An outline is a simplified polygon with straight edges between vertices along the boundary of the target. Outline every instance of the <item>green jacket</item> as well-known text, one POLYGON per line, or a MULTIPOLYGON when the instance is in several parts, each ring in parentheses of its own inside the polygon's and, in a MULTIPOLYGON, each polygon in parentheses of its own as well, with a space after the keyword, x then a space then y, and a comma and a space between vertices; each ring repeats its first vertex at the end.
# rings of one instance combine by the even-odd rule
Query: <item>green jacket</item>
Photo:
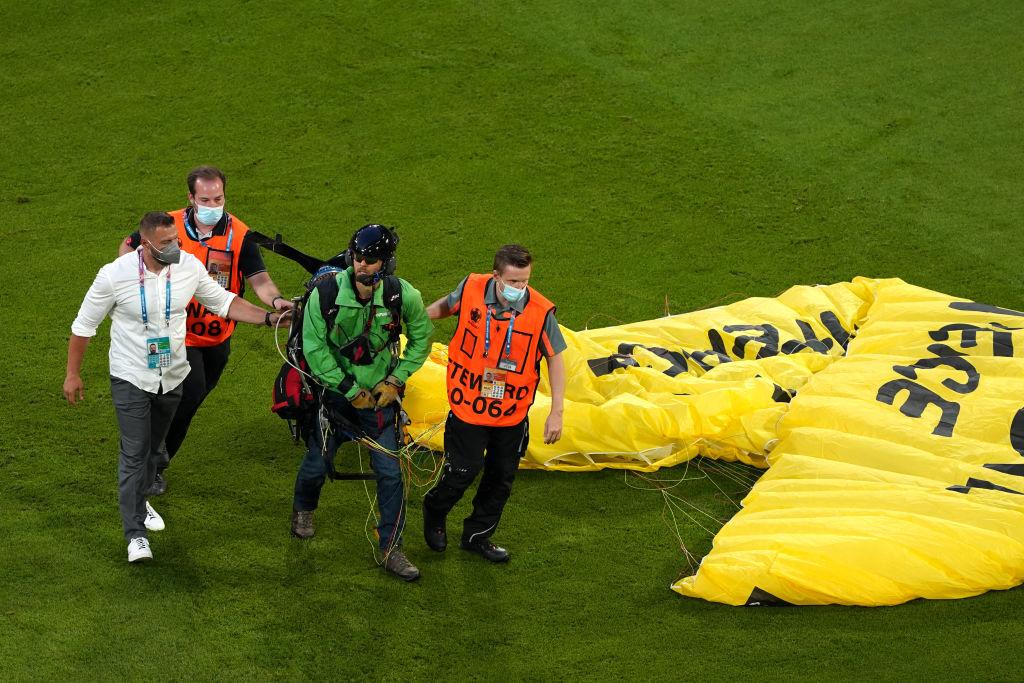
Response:
MULTIPOLYGON (((346 376, 354 380, 354 386, 344 395, 351 400, 361 388, 370 389, 388 376, 393 354, 386 346, 388 334, 383 325, 390 323, 390 312, 383 304, 383 283, 374 290, 372 310, 376 314, 368 337, 373 351, 385 347, 376 353, 370 365, 356 365, 339 353, 339 348, 362 333, 371 310, 371 304, 361 304, 357 299, 351 280, 352 268, 337 274, 338 290, 336 302, 339 307, 335 325, 328 340, 320 305, 318 288, 312 291, 305 307, 302 333, 303 337, 303 353, 312 373, 324 385, 337 391, 346 376)), ((402 312, 403 329, 407 340, 398 364, 390 373, 403 383, 423 365, 430 352, 430 342, 433 326, 427 314, 420 292, 404 279, 400 279, 402 290, 402 312)))

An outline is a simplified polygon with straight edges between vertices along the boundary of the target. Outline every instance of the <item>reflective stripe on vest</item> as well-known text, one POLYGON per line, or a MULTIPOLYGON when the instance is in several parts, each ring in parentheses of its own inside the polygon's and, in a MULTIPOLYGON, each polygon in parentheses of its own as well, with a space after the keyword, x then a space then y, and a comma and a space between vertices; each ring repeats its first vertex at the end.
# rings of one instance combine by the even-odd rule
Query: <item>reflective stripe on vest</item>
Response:
MULTIPOLYGON (((450 408, 459 419, 472 424, 487 426, 512 426, 524 421, 534 400, 540 376, 541 338, 546 316, 555 306, 534 289, 529 288, 529 298, 523 312, 515 316, 510 355, 516 370, 500 370, 499 362, 505 357, 505 344, 492 344, 486 357, 484 353, 485 326, 487 321, 485 294, 490 275, 470 274, 461 295, 458 326, 448 348, 447 393, 450 408), (481 396, 484 374, 488 369, 506 373, 504 398, 498 399, 481 396)), ((509 315, 500 320, 491 315, 491 338, 504 341, 509 323, 509 315)))
MULTIPOLYGON (((207 268, 210 250, 230 251, 232 255, 232 262, 227 289, 236 294, 241 293, 242 279, 239 264, 239 258, 243 241, 249 229, 246 225, 231 214, 227 214, 229 225, 224 234, 210 237, 202 242, 194 240, 187 234, 184 221, 185 209, 169 212, 174 219, 183 250, 191 253, 207 268), (231 239, 230 249, 228 242, 230 233, 231 239)), ((236 325, 234 321, 214 315, 194 298, 187 305, 186 338, 186 346, 195 347, 206 347, 222 343, 232 335, 236 325)))

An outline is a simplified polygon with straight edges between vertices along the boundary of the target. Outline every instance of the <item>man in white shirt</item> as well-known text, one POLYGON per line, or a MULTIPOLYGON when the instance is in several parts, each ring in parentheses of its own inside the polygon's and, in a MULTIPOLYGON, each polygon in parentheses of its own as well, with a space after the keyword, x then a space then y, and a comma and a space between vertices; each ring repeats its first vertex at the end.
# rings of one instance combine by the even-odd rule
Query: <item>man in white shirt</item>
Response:
POLYGON ((163 522, 146 500, 146 493, 154 479, 159 449, 181 397, 181 383, 190 371, 185 351, 186 307, 193 296, 217 315, 241 322, 272 326, 289 313, 265 311, 217 285, 198 258, 179 249, 177 229, 172 217, 165 212, 149 212, 140 220, 141 247, 102 267, 85 297, 73 326, 69 343, 67 373, 63 388, 66 399, 73 405, 84 397, 84 387, 79 371, 90 339, 108 313, 112 319, 109 357, 112 397, 121 433, 119 467, 119 503, 130 562, 153 558, 146 531, 163 529, 163 522))

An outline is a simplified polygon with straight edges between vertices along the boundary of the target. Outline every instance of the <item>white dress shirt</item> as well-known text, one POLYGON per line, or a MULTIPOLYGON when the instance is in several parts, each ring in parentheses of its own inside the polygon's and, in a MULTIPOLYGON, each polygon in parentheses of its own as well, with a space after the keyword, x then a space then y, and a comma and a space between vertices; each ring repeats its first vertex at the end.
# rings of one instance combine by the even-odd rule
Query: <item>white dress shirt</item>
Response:
POLYGON ((74 335, 92 338, 108 313, 111 318, 109 360, 111 376, 130 382, 143 391, 154 393, 171 391, 183 381, 190 369, 185 350, 186 324, 186 306, 193 297, 217 315, 225 317, 236 295, 222 288, 209 275, 202 263, 192 254, 182 251, 180 263, 164 267, 157 275, 143 267, 148 325, 143 324, 139 275, 140 252, 136 250, 122 256, 101 268, 86 295, 71 329, 74 335), (169 337, 171 350, 170 365, 162 368, 149 368, 147 339, 169 337), (166 320, 166 285, 169 277, 171 282, 170 319, 166 320))

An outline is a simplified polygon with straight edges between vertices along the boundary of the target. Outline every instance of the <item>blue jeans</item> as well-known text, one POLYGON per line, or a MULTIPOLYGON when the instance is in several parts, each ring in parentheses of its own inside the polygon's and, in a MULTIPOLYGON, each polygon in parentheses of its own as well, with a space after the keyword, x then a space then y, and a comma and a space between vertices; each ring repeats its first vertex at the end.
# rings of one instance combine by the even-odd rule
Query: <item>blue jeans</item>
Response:
MULTIPOLYGON (((388 549, 397 530, 396 544, 401 544, 401 530, 404 526, 405 516, 404 493, 401 469, 398 461, 393 455, 371 450, 371 465, 376 477, 377 500, 379 514, 378 535, 381 549, 388 549)), ((318 428, 313 427, 307 439, 307 452, 298 470, 294 490, 293 509, 301 511, 311 511, 317 508, 321 490, 327 476, 328 469, 321 432, 318 428)), ((399 447, 396 420, 396 407, 392 405, 380 410, 367 409, 354 411, 364 432, 384 448, 394 451, 399 447)), ((340 445, 350 439, 339 426, 333 425, 326 445, 327 453, 332 458, 340 445)))

